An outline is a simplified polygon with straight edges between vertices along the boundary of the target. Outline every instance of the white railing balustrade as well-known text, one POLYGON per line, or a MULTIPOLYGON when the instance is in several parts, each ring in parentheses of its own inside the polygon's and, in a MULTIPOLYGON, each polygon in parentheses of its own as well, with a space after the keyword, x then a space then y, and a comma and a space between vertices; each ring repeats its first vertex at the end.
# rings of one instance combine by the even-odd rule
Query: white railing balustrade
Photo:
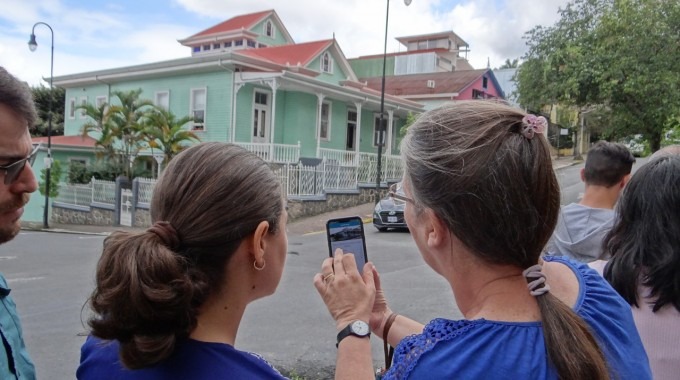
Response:
POLYGON ((324 148, 319 148, 320 157, 330 161, 335 161, 344 166, 357 166, 360 158, 360 154, 353 151, 340 150, 324 148))
POLYGON ((156 183, 156 179, 138 177, 134 180, 138 182, 137 199, 136 201, 138 205, 141 204, 150 204, 153 192, 154 187, 156 183))
POLYGON ((333 160, 324 159, 323 163, 324 179, 324 189, 341 190, 357 190, 357 182, 358 168, 355 166, 347 165, 343 165, 337 161, 333 160))
POLYGON ((255 143, 235 142, 234 144, 238 145, 255 154, 267 162, 280 163, 295 163, 299 161, 300 153, 300 141, 297 145, 283 144, 255 143))
POLYGON ((114 181, 97 180, 93 178, 92 181, 92 202, 115 205, 115 193, 116 185, 114 181))
POLYGON ((85 184, 59 184, 58 196, 53 200, 57 202, 79 206, 85 206, 89 207, 92 202, 92 182, 85 184))

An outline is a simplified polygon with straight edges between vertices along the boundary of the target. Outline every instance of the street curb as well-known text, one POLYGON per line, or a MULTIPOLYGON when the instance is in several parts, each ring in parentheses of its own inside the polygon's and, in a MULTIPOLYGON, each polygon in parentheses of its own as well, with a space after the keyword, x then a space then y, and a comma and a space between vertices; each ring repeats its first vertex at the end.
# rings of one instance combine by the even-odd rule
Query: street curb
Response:
POLYGON ((44 232, 53 233, 72 234, 83 235, 104 236, 108 236, 112 233, 108 232, 95 232, 77 231, 62 229, 42 228, 26 227, 22 227, 21 230, 24 231, 31 231, 44 232))
POLYGON ((582 159, 581 161, 575 161, 559 167, 554 169, 554 171, 559 171, 568 167, 574 166, 579 164, 583 163, 582 159))

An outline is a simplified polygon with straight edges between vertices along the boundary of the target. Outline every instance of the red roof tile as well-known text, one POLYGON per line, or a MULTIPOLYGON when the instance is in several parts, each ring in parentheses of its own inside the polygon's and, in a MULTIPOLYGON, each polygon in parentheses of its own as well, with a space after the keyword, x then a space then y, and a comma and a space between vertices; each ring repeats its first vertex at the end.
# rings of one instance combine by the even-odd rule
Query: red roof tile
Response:
MULTIPOLYGON (((51 136, 51 144, 54 145, 66 146, 79 147, 90 147, 95 148, 95 141, 92 137, 73 136, 51 136)), ((32 139, 33 143, 40 143, 47 144, 47 137, 34 137, 32 139)))
POLYGON ((248 29, 266 16, 273 12, 273 10, 264 11, 250 14, 237 16, 202 31, 192 36, 194 37, 236 30, 244 29, 248 29))
POLYGON ((239 50, 234 53, 264 60, 283 65, 289 64, 294 66, 299 63, 303 66, 305 66, 332 43, 333 39, 303 43, 262 48, 239 50))
MULTIPOLYGON (((394 95, 401 96, 452 93, 457 93, 462 91, 471 83, 484 74, 489 69, 480 69, 478 70, 464 70, 452 72, 444 72, 420 74, 393 76, 387 76, 385 83, 385 92, 394 95), (431 88, 427 87, 428 80, 435 80, 435 87, 431 88)), ((368 87, 378 91, 381 91, 381 77, 373 77, 369 78, 360 78, 360 81, 366 81, 368 87)))

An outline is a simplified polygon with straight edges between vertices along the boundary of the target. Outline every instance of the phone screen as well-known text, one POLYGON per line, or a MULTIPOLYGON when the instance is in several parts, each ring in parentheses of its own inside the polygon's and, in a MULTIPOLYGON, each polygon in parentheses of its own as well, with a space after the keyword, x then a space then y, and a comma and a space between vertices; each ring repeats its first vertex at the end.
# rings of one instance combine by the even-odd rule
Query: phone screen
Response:
POLYGON ((327 222, 326 226, 328 243, 331 257, 333 257, 334 253, 337 248, 341 248, 344 253, 352 253, 354 254, 359 272, 362 272, 364 265, 367 261, 367 256, 365 244, 365 239, 362 220, 358 217, 348 217, 346 218, 332 219, 327 222))

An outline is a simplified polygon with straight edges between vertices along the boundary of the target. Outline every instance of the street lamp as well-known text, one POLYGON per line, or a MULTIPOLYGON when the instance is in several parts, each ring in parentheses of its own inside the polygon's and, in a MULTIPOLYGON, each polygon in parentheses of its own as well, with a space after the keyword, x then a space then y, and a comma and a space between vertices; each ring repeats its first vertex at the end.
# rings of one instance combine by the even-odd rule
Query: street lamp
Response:
POLYGON ((45 159, 46 176, 45 191, 45 203, 43 217, 43 228, 49 228, 48 218, 49 212, 49 200, 51 176, 51 166, 52 162, 51 153, 52 112, 53 69, 54 51, 54 34, 51 26, 43 22, 38 22, 33 25, 31 36, 28 43, 29 49, 33 52, 37 49, 38 45, 36 41, 35 32, 36 26, 43 25, 50 29, 51 35, 51 49, 50 72, 50 91, 48 111, 47 150, 47 156, 45 159))
MULTIPOLYGON (((385 88, 386 66, 387 43, 388 33, 389 7, 389 0, 387 0, 385 27, 384 48, 383 59, 381 92, 380 107, 380 116, 378 128, 378 144, 377 163, 376 186, 376 203, 379 202, 380 198, 381 169, 382 149, 384 132, 384 106, 385 88)), ((404 5, 409 6, 412 0, 404 0, 404 5)))

